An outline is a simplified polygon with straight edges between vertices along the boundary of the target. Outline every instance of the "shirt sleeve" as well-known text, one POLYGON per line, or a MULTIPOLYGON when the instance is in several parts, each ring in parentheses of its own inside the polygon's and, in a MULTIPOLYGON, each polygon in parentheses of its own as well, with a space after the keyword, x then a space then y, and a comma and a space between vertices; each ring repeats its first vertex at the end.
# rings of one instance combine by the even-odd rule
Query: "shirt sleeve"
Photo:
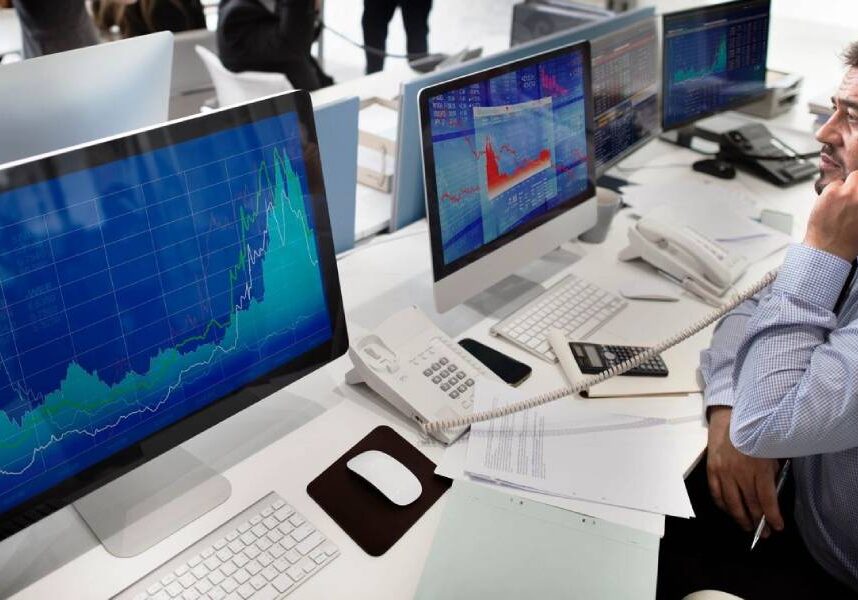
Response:
POLYGON ((742 453, 762 457, 789 457, 841 451, 858 445, 858 321, 838 327, 833 308, 848 275, 850 264, 840 257, 802 245, 791 247, 768 296, 762 300, 748 323, 744 338, 739 347, 734 368, 735 402, 731 422, 731 440, 742 453))
POLYGON ((757 306, 761 297, 769 293, 770 287, 752 298, 745 301, 719 321, 715 328, 710 347, 701 352, 700 359, 701 374, 704 380, 704 404, 707 409, 713 406, 734 406, 733 375, 736 353, 744 336, 748 320, 757 306))

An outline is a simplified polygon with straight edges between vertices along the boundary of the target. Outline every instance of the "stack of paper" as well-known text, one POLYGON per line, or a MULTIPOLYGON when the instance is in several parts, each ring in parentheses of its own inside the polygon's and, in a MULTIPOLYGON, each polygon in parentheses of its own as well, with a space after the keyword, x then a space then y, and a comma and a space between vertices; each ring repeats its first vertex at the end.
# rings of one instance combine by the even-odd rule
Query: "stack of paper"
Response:
MULTIPOLYGON (((683 481, 686 459, 681 456, 664 420, 656 418, 613 414, 580 405, 572 400, 560 400, 540 407, 472 426, 469 438, 465 471, 472 476, 533 492, 680 517, 692 517, 693 512, 683 481)), ((521 399, 521 392, 493 382, 480 381, 474 397, 475 412, 495 409, 521 399)))
POLYGON ((791 240, 789 236, 766 226, 753 219, 759 215, 759 208, 748 196, 717 184, 686 183, 681 185, 649 185, 629 186, 623 189, 623 201, 632 207, 633 212, 641 217, 645 216, 690 227, 699 233, 715 241, 733 253, 744 256, 753 262, 760 260, 787 246, 791 240))

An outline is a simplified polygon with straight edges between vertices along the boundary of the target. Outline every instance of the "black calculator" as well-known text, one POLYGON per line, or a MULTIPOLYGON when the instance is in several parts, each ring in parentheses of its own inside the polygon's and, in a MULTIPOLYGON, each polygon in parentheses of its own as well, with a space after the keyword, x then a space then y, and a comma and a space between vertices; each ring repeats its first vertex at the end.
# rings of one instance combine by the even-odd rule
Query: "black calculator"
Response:
MULTIPOLYGON (((594 374, 599 373, 636 355, 647 350, 649 348, 643 347, 612 345, 602 345, 579 342, 570 342, 569 346, 581 372, 585 374, 594 374)), ((660 356, 655 356, 642 364, 627 371, 621 375, 637 376, 666 377, 669 373, 666 365, 660 356)))

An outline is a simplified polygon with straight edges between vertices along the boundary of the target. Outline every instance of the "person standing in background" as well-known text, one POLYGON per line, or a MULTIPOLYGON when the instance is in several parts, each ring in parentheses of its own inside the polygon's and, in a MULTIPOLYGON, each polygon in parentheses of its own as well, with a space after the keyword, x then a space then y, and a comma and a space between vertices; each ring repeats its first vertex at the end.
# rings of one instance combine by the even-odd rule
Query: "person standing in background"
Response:
POLYGON ((367 47, 366 56, 367 63, 366 74, 381 71, 383 67, 388 27, 397 7, 400 8, 406 34, 407 53, 411 59, 418 58, 428 52, 428 17, 431 10, 432 0, 364 0, 364 10, 362 20, 364 43, 367 47))
POLYGON ((227 69, 237 72, 250 70, 283 73, 294 87, 312 91, 333 83, 333 79, 324 73, 310 53, 311 47, 316 35, 317 0, 220 0, 217 40, 220 59, 227 69))
POLYGON ((113 26, 118 27, 121 37, 125 38, 138 36, 161 31, 179 32, 206 28, 204 9, 199 0, 93 0, 92 5, 96 23, 101 30, 109 33, 113 26))
POLYGON ((21 27, 23 51, 23 58, 25 59, 97 44, 99 40, 96 28, 83 0, 12 0, 11 4, 17 11, 21 27))

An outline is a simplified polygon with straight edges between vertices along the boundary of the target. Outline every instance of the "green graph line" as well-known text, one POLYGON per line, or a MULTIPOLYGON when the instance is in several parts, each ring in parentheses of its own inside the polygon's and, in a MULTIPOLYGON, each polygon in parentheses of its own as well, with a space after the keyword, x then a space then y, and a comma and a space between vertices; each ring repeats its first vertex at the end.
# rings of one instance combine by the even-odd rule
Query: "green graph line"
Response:
MULTIPOLYGON (((73 410, 89 414, 115 402, 162 385, 161 377, 174 369, 184 356, 178 351, 195 341, 205 341, 214 328, 226 329, 233 323, 234 317, 242 307, 235 301, 234 288, 242 271, 249 268, 252 261, 263 256, 264 248, 248 253, 247 234, 263 212, 272 214, 279 230, 275 232, 282 240, 282 245, 286 246, 286 202, 292 203, 292 198, 303 198, 300 180, 287 157, 274 149, 273 164, 275 173, 273 183, 266 161, 260 163, 256 175, 255 205, 249 213, 240 205, 239 214, 241 247, 234 266, 229 269, 230 299, 230 316, 224 323, 214 318, 208 323, 203 333, 183 339, 172 348, 162 351, 151 360, 150 366, 156 366, 144 376, 134 372, 128 373, 123 380, 113 386, 109 386, 75 362, 70 363, 65 377, 56 391, 46 395, 44 403, 22 416, 19 427, 4 412, 0 411, 0 448, 15 448, 27 442, 29 436, 19 435, 25 428, 36 427, 43 422, 55 424, 55 417, 64 411, 73 410), (263 199, 266 190, 272 190, 270 207, 263 199), (74 394, 65 392, 75 388, 86 389, 88 393, 74 394)), ((310 261, 315 263, 310 247, 312 236, 306 212, 289 207, 291 211, 300 222, 308 249, 310 261)), ((271 223, 266 230, 271 241, 271 223)), ((125 406, 136 405, 126 401, 125 406)), ((193 354, 202 347, 189 352, 193 354)))
POLYGON ((709 68, 699 69, 690 68, 686 69, 678 69, 674 76, 674 83, 678 84, 686 81, 703 78, 707 76, 719 73, 724 73, 727 69, 727 41, 725 35, 721 39, 712 64, 709 68))

